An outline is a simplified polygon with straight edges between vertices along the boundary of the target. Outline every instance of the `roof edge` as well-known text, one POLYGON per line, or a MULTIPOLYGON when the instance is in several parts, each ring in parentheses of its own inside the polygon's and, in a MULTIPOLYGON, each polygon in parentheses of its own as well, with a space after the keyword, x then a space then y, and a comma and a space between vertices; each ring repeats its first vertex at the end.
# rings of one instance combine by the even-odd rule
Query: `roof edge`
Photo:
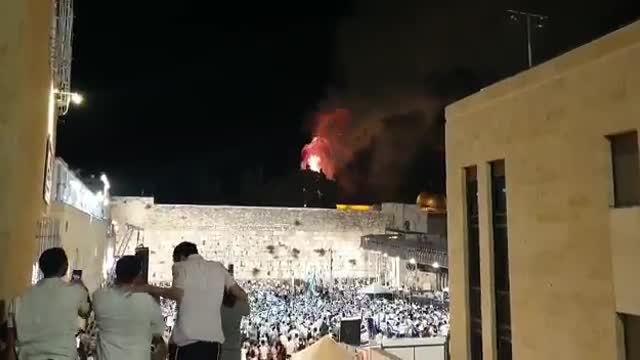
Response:
POLYGON ((588 64, 594 63, 619 51, 636 46, 640 46, 640 19, 628 25, 538 65, 497 82, 469 96, 447 106, 445 110, 447 120, 460 116, 486 106, 507 96, 512 96, 528 89, 542 84, 588 64))

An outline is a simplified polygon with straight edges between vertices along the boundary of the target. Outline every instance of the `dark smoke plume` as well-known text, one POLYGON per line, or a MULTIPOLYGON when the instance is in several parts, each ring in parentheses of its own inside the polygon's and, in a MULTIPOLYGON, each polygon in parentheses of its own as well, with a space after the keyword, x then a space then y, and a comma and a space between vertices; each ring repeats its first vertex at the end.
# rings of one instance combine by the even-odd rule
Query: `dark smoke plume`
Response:
POLYGON ((378 99, 374 97, 335 97, 320 106, 320 114, 315 117, 312 128, 313 136, 325 139, 329 149, 326 174, 337 181, 343 198, 348 199, 370 201, 414 201, 418 193, 424 191, 444 193, 444 107, 448 104, 478 90, 481 84, 473 72, 462 69, 455 69, 428 76, 426 82, 426 89, 420 92, 399 94, 378 99))

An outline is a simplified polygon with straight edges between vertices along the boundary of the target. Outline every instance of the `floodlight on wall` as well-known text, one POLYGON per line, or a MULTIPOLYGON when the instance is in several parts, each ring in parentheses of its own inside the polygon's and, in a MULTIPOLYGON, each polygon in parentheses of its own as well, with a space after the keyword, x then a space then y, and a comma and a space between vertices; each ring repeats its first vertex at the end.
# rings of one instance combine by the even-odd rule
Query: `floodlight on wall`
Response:
POLYGON ((413 265, 417 264, 416 263, 416 262, 415 258, 412 258, 408 261, 413 265))
POLYGON ((104 186, 104 192, 107 193, 110 188, 110 183, 106 175, 107 174, 103 174, 105 173, 101 174, 100 179, 104 186))
POLYGON ((438 262, 434 262, 432 265, 433 268, 436 269, 440 268, 440 266, 438 262))
POLYGON ((80 93, 63 91, 55 89, 53 94, 56 94, 56 98, 58 106, 61 110, 61 115, 65 115, 68 111, 69 106, 72 102, 75 105, 79 105, 84 102, 84 97, 80 93))
POLYGON ((71 93, 71 102, 77 105, 81 104, 84 100, 83 96, 81 94, 77 93, 71 93))

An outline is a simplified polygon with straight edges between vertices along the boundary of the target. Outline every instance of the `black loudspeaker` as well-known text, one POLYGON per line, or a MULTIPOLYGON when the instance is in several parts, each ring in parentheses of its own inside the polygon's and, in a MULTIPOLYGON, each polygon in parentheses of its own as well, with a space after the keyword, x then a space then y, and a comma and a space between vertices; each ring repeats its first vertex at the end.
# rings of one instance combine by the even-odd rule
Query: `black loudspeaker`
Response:
POLYGON ((149 248, 147 247, 140 247, 135 249, 135 256, 139 258, 141 260, 142 266, 142 274, 141 276, 145 284, 148 283, 149 257, 149 248))
POLYGON ((228 267, 228 271, 231 276, 234 276, 234 264, 229 264, 228 267))
POLYGON ((340 324, 340 342, 348 344, 354 346, 361 346, 361 319, 343 319, 340 324))

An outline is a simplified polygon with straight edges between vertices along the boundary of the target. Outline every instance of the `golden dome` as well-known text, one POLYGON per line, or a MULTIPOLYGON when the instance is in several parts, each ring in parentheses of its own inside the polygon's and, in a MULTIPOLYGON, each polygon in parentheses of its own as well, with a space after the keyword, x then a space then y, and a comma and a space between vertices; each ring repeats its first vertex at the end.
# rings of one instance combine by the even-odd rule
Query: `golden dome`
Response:
POLYGON ((434 194, 433 193, 421 192, 418 196, 416 200, 416 204, 422 209, 432 212, 446 212, 446 199, 444 195, 434 194))

